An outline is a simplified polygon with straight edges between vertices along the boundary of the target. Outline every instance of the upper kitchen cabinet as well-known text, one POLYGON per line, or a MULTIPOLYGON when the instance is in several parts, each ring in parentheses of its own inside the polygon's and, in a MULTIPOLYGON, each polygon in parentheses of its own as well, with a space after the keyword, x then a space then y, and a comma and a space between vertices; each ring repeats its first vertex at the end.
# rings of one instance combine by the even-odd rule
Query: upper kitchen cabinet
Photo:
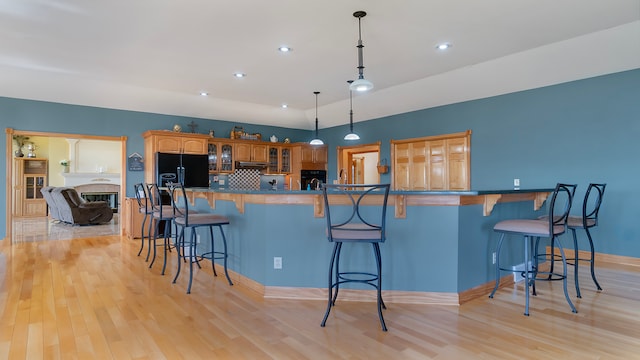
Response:
POLYGON ((318 145, 300 144, 301 158, 301 168, 307 170, 326 170, 327 163, 328 159, 328 154, 327 145, 318 145))
POLYGON ((237 142, 234 144, 235 158, 236 161, 268 162, 268 147, 267 143, 263 142, 256 143, 246 142, 237 142))
POLYGON ((470 190, 470 146, 471 130, 465 132, 420 138, 391 141, 393 176, 393 189, 398 190, 413 190, 417 191, 432 190, 470 190))
POLYGON ((143 133, 145 158, 144 164, 145 172, 145 181, 151 184, 154 180, 155 168, 155 154, 158 152, 166 153, 199 154, 208 154, 208 141, 210 137, 204 134, 183 133, 160 130, 150 130, 143 133))
POLYGON ((208 146, 209 168, 209 173, 228 173, 233 171, 234 167, 233 160, 234 162, 233 153, 233 143, 229 140, 217 140, 210 139, 208 146))
POLYGON ((182 133, 158 130, 151 130, 143 133, 143 137, 145 140, 145 154, 149 149, 150 153, 145 156, 152 155, 157 152, 172 153, 195 154, 207 154, 207 148, 209 136, 204 134, 182 133))
POLYGON ((287 145, 269 145, 268 150, 268 154, 269 158, 267 171, 271 174, 286 174, 291 172, 291 147, 287 145))

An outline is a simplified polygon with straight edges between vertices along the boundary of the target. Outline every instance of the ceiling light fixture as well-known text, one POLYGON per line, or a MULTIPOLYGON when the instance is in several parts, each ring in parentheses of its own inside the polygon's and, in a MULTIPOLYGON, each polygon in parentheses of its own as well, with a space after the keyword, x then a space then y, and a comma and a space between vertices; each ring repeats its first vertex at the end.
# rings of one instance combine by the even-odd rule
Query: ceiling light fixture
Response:
POLYGON ((350 96, 350 111, 349 116, 350 114, 350 131, 346 136, 345 134, 344 140, 348 140, 350 141, 355 140, 359 140, 360 138, 353 130, 353 119, 352 98, 352 94, 351 85, 352 87, 354 81, 349 79, 348 83, 350 84, 350 88, 349 92, 350 96))
POLYGON ((354 17, 358 18, 359 37, 357 46, 358 52, 358 79, 350 84, 350 89, 354 91, 364 92, 373 89, 373 84, 369 81, 364 78, 363 72, 364 68, 363 61, 363 46, 361 36, 361 18, 366 16, 366 11, 357 11, 353 13, 354 17))
POLYGON ((284 53, 292 51, 293 49, 287 46, 282 46, 278 48, 279 51, 284 53))
POLYGON ((203 91, 199 93, 201 94, 199 95, 204 96, 208 96, 208 93, 204 91, 203 91))
POLYGON ((436 46, 436 49, 441 50, 446 50, 452 47, 452 44, 448 43, 441 43, 436 46))
POLYGON ((288 108, 288 104, 283 104, 280 106, 284 109, 288 108))
POLYGON ((322 145, 325 143, 319 138, 318 133, 318 94, 321 92, 315 91, 314 91, 316 103, 315 106, 316 113, 315 122, 315 138, 309 142, 312 145, 322 145))
POLYGON ((246 74, 238 72, 233 74, 235 75, 234 76, 238 78, 242 78, 246 76, 246 74))

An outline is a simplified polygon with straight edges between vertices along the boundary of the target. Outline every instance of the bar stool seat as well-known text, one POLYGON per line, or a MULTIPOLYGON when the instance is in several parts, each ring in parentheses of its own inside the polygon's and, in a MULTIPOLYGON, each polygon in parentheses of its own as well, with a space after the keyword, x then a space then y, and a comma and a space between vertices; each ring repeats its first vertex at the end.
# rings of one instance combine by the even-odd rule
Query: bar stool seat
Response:
POLYGON ((380 248, 379 244, 384 242, 386 238, 385 230, 386 210, 390 184, 351 185, 331 185, 323 186, 324 209, 327 225, 326 232, 328 240, 334 243, 333 252, 330 261, 328 280, 328 297, 327 308, 320 326, 325 327, 331 309, 335 304, 341 284, 350 283, 357 283, 369 285, 376 289, 376 300, 379 319, 383 331, 388 331, 381 311, 386 308, 381 295, 382 283, 382 265, 380 248), (376 264, 375 272, 369 271, 345 271, 340 269, 341 263, 341 251, 344 243, 353 244, 361 243, 371 244, 376 264))
POLYGON ((562 245, 558 237, 566 231, 566 225, 575 191, 576 185, 558 183, 555 188, 548 205, 549 213, 545 219, 517 219, 500 221, 494 227, 494 231, 501 234, 496 249, 495 276, 495 286, 489 297, 493 298, 499 286, 502 271, 514 272, 513 270, 501 267, 500 262, 502 245, 507 235, 521 235, 524 240, 524 269, 521 273, 525 283, 525 310, 524 315, 529 316, 529 288, 533 288, 533 295, 536 295, 535 286, 536 277, 541 273, 551 274, 553 270, 549 272, 543 272, 539 270, 538 261, 538 245, 541 238, 549 238, 552 245, 557 244, 560 250, 563 267, 563 272, 561 276, 565 297, 572 311, 578 312, 568 295, 566 282, 567 278, 567 264, 562 245), (536 238, 535 245, 531 238, 536 238), (559 197, 563 198, 564 202, 560 201, 559 197))

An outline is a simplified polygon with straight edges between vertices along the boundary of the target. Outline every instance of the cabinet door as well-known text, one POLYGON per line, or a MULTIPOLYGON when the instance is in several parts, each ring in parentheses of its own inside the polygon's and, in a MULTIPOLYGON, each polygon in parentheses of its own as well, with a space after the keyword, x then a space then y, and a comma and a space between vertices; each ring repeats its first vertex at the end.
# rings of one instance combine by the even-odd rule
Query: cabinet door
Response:
POLYGON ((220 146, 220 172, 232 172, 234 167, 233 163, 234 159, 233 152, 233 145, 221 143, 220 146))
POLYGON ((207 154, 207 139, 200 139, 182 138, 182 153, 189 154, 207 154))
POLYGON ((395 184, 394 185, 395 189, 400 190, 410 190, 410 159, 409 154, 410 144, 406 143, 396 144, 394 150, 394 180, 395 184))
POLYGON ((410 178, 410 190, 428 190, 427 159, 428 146, 426 142, 418 142, 416 143, 410 144, 410 166, 409 170, 410 178))
POLYGON ((291 149, 287 147, 283 147, 281 150, 280 157, 280 172, 285 173, 290 173, 291 171, 291 149))
POLYGON ((218 171, 218 153, 219 147, 217 143, 209 143, 208 146, 208 160, 209 172, 214 172, 218 171))
POLYGON ((251 144, 251 161, 262 162, 267 162, 268 160, 268 146, 264 144, 251 144))
POLYGON ((271 173, 278 173, 280 169, 280 153, 281 149, 279 147, 271 146, 270 146, 268 150, 268 172, 271 173))
POLYGON ((445 140, 439 140, 437 141, 430 141, 429 152, 429 178, 430 182, 429 190, 447 190, 446 168, 447 170, 446 161, 446 155, 445 140))
POLYGON ((314 154, 312 146, 304 145, 301 148, 301 160, 304 164, 306 162, 310 163, 314 162, 314 154))
POLYGON ((448 190, 463 190, 468 189, 470 184, 469 175, 468 147, 466 138, 460 138, 456 139, 448 139, 447 144, 448 170, 448 190))
POLYGON ((246 143, 236 143, 235 146, 235 157, 236 161, 251 161, 251 145, 246 143))
POLYGON ((327 163, 328 159, 328 150, 326 146, 314 146, 314 162, 319 163, 327 163))
POLYGON ((179 136, 170 137, 166 137, 162 136, 163 137, 158 137, 157 142, 157 152, 174 153, 181 153, 182 141, 179 136))

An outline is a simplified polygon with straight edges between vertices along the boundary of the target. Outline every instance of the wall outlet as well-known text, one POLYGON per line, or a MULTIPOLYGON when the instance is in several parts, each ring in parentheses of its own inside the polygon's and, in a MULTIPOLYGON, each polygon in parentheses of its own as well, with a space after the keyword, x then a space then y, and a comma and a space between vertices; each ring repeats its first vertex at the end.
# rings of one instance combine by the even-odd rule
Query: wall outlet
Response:
POLYGON ((219 179, 218 183, 220 184, 218 185, 224 185, 225 184, 225 180, 223 179, 219 179))
POLYGON ((492 264, 495 264, 496 262, 496 252, 493 252, 492 255, 492 264))
POLYGON ((282 257, 274 257, 274 269, 282 269, 282 257))
POLYGON ((519 187, 520 185, 520 179, 516 178, 515 177, 513 181, 514 187, 519 187))

